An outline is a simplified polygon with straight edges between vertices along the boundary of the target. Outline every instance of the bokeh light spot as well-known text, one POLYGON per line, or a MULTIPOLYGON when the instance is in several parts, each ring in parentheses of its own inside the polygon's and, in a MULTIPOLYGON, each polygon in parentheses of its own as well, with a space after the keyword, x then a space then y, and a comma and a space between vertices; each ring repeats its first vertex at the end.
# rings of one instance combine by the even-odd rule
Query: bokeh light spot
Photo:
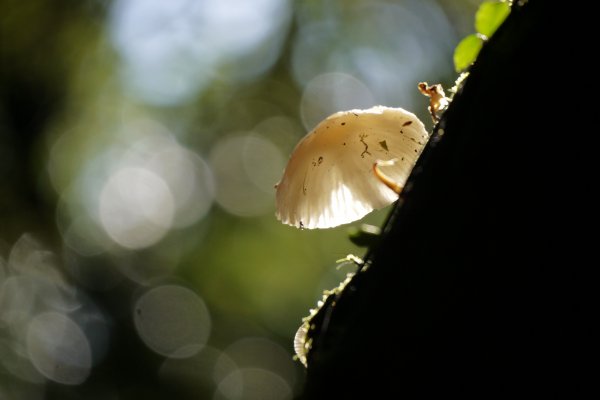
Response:
POLYGON ((173 225, 177 228, 186 227, 196 222, 207 214, 213 202, 215 188, 212 173, 206 162, 196 154, 180 146, 173 145, 158 150, 149 161, 147 167, 164 179, 174 197, 176 212, 173 225))
POLYGON ((0 310, 3 310, 0 314, 0 321, 9 326, 16 326, 28 320, 31 316, 35 300, 34 289, 34 283, 29 277, 23 276, 12 276, 0 283, 0 310))
POLYGON ((307 131, 313 129, 317 124, 328 116, 338 111, 354 109, 364 109, 369 108, 374 105, 374 98, 368 87, 362 82, 353 76, 343 73, 325 73, 314 78, 308 83, 304 90, 300 106, 301 114, 303 123, 307 131))
POLYGON ((241 135, 226 138, 217 143, 210 154, 210 161, 215 175, 216 185, 216 199, 219 205, 231 214, 244 217, 264 215, 273 209, 273 186, 277 182, 284 167, 284 158, 279 149, 269 141, 257 135, 241 135))
POLYGON ((65 315, 55 312, 46 312, 36 316, 31 320, 27 333, 27 347, 30 358, 35 367, 45 376, 49 379, 59 383, 70 385, 80 384, 88 378, 92 364, 92 359, 90 345, 86 336, 77 324, 65 315))
POLYGON ((112 5, 110 17, 110 30, 112 42, 122 59, 122 76, 124 84, 131 94, 148 103, 158 105, 173 105, 188 101, 212 82, 219 74, 219 66, 244 58, 245 62, 229 69, 234 78, 251 78, 263 72, 276 60, 282 45, 283 32, 288 26, 290 7, 288 0, 257 0, 250 2, 243 0, 206 0, 202 1, 178 0, 163 1, 159 0, 118 0, 112 5))
POLYGON ((271 371, 259 368, 243 368, 234 372, 228 376, 221 382, 213 399, 218 400, 289 400, 293 398, 292 390, 288 383, 277 374, 271 371))
POLYGON ((147 247, 159 241, 171 227, 175 211, 175 204, 172 193, 163 179, 156 174, 146 169, 126 167, 113 174, 106 183, 102 191, 100 198, 99 212, 102 225, 110 237, 121 246, 132 249, 138 249, 147 247))
POLYGON ((164 361, 160 368, 159 373, 160 379, 164 382, 175 386, 184 393, 193 393, 196 398, 209 398, 215 391, 219 383, 226 377, 238 368, 232 359, 213 347, 205 346, 196 354, 188 358, 182 359, 169 358, 164 361))
MULTIPOLYGON (((415 2, 394 2, 374 0, 333 5, 327 2, 300 4, 298 8, 299 32, 296 36, 292 51, 292 72, 297 83, 304 88, 317 76, 328 73, 344 73, 354 77, 369 89, 375 104, 380 104, 415 109, 416 84, 446 71, 453 47, 457 42, 456 34, 438 3, 430 0, 415 2)), ((336 111, 348 108, 339 107, 336 111)), ((307 129, 314 127, 313 122, 307 129)))
POLYGON ((133 316, 137 332, 146 345, 158 354, 174 358, 185 358, 196 354, 206 343, 210 334, 211 326, 211 321, 208 309, 200 297, 190 290, 176 285, 164 285, 149 290, 138 299, 134 305, 133 316))
POLYGON ((278 344, 265 338, 255 337, 251 337, 238 340, 226 348, 224 353, 236 363, 240 368, 251 367, 255 367, 277 372, 289 385, 293 387, 297 379, 297 365, 293 362, 291 353, 287 351, 278 344))

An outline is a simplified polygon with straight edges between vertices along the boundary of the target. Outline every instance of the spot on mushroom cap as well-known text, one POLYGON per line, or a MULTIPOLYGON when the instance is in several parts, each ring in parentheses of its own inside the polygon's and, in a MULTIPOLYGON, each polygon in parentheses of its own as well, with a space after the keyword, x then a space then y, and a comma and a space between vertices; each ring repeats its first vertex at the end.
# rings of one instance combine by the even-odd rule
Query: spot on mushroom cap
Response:
POLYGON ((276 192, 276 217, 283 223, 301 228, 329 228, 355 221, 374 210, 392 204, 399 196, 373 175, 373 164, 378 161, 396 159, 395 165, 384 168, 384 173, 401 186, 405 183, 429 136, 423 124, 414 114, 400 108, 378 106, 365 110, 352 110, 335 113, 324 120, 298 143, 291 155, 276 192))

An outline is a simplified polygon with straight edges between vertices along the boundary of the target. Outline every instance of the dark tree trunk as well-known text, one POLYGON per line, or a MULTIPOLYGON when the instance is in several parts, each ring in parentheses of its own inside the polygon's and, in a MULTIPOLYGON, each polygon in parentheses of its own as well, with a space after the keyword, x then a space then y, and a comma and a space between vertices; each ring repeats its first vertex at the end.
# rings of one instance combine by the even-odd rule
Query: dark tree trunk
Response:
POLYGON ((384 232, 381 244, 367 255, 368 268, 358 274, 335 301, 319 313, 316 319, 304 397, 308 399, 387 398, 576 398, 592 381, 587 359, 597 312, 592 310, 591 267, 595 255, 583 227, 591 217, 591 170, 584 164, 590 161, 591 146, 585 146, 583 112, 572 109, 577 93, 576 82, 565 77, 564 49, 560 46, 576 35, 557 26, 558 11, 551 1, 531 0, 523 6, 515 6, 510 16, 483 49, 467 81, 440 122, 384 232), (558 81, 546 81, 544 76, 552 76, 558 81))

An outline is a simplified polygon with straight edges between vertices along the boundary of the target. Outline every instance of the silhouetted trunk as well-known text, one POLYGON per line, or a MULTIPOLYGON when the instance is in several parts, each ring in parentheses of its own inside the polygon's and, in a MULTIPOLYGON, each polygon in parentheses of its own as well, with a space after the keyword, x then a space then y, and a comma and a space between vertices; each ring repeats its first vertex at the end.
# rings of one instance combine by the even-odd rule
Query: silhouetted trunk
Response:
POLYGON ((560 45, 576 39, 577 33, 560 29, 558 12, 552 2, 533 0, 521 7, 515 6, 510 16, 483 49, 469 77, 440 122, 388 224, 380 244, 367 255, 368 265, 316 319, 304 398, 308 399, 387 398, 576 398, 586 385, 591 385, 591 371, 584 363, 587 359, 597 312, 592 309, 591 267, 596 264, 590 237, 584 230, 593 210, 591 169, 587 167, 593 146, 587 145, 581 111, 572 110, 580 89, 564 69, 568 61, 582 59, 560 45), (553 76, 556 81, 546 81, 544 76, 553 76))

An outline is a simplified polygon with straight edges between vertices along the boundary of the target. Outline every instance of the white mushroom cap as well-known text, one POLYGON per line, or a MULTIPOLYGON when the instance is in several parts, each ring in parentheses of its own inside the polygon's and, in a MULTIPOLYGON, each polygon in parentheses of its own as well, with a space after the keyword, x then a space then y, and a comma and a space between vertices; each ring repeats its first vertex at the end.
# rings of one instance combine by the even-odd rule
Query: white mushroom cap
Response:
POLYGON ((292 153, 276 192, 276 217, 283 223, 301 228, 330 228, 357 220, 374 210, 390 204, 398 199, 398 194, 389 188, 373 174, 374 162, 395 159, 395 164, 384 168, 385 174, 400 186, 404 185, 429 136, 423 124, 414 114, 400 108, 377 106, 366 110, 353 110, 335 113, 327 118, 301 140, 292 153))

